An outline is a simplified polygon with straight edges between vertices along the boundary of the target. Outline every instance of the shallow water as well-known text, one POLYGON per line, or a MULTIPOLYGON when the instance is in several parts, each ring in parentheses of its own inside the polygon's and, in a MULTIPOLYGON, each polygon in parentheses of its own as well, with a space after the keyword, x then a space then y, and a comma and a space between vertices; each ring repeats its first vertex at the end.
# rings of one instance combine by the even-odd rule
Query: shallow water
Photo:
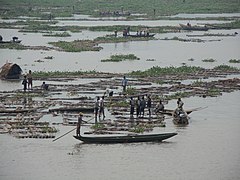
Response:
MULTIPOLYGON (((161 128, 159 132, 177 131, 178 135, 162 143, 144 143, 101 145, 82 144, 73 138, 71 133, 57 141, 47 140, 17 139, 7 135, 0 135, 0 142, 2 148, 0 150, 1 156, 0 173, 1 179, 9 180, 20 179, 51 179, 98 179, 147 179, 151 180, 160 177, 171 180, 180 179, 193 179, 197 180, 208 179, 229 179, 236 180, 240 178, 240 154, 239 150, 240 146, 239 136, 240 128, 240 123, 239 119, 240 115, 238 110, 240 106, 239 99, 239 92, 235 92, 230 94, 225 94, 221 97, 204 99, 195 97, 193 98, 183 99, 187 109, 195 107, 202 107, 208 105, 208 108, 192 113, 189 126, 182 128, 174 126, 170 119, 166 120, 167 124, 167 128, 161 128), (227 111, 223 104, 228 106, 227 111)), ((61 129, 59 136, 64 133, 72 129, 72 127, 57 127, 61 129)), ((175 102, 170 102, 167 106, 169 109, 175 107, 175 102)), ((58 122, 57 117, 48 117, 53 122, 58 122)))
POLYGON ((168 17, 172 17, 187 18, 191 18, 189 19, 194 18, 201 18, 216 17, 240 17, 240 13, 230 13, 214 14, 187 14, 182 13, 178 14, 170 16, 168 17))
POLYGON ((119 21, 112 20, 108 20, 98 21, 100 20, 93 21, 95 20, 89 21, 79 21, 73 20, 75 21, 69 20, 62 20, 52 26, 113 26, 117 25, 136 26, 146 26, 150 27, 159 26, 177 26, 180 24, 187 24, 189 21, 192 25, 203 24, 211 24, 228 23, 232 21, 225 21, 207 20, 164 20, 145 20, 131 21, 117 20, 119 21))

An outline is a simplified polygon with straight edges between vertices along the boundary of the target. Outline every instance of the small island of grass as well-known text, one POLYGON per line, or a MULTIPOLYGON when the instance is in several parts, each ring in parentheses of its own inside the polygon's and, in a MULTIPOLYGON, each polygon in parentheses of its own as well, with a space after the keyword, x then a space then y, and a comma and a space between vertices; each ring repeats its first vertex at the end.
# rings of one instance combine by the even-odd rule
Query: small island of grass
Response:
POLYGON ((111 59, 104 59, 100 61, 102 62, 118 62, 128 60, 137 60, 141 59, 139 58, 133 54, 129 54, 127 55, 113 55, 109 58, 111 59))

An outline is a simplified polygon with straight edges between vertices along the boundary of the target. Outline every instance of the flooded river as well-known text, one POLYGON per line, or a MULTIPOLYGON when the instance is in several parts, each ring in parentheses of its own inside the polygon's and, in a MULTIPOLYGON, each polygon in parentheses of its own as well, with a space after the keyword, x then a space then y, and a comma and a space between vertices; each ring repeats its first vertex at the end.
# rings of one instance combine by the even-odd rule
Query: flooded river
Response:
MULTIPOLYGON (((193 98, 183 99, 186 105, 186 109, 196 107, 208 106, 208 108, 192 113, 189 126, 183 128, 175 127, 170 119, 166 120, 167 126, 159 130, 160 132, 173 131, 178 132, 178 135, 162 143, 144 143, 101 145, 82 144, 77 140, 72 137, 73 133, 66 136, 52 143, 52 140, 20 139, 20 140, 8 135, 0 135, 1 150, 0 178, 5 180, 24 179, 34 179, 38 180, 51 179, 55 180, 74 179, 96 179, 100 180, 113 179, 133 179, 131 180, 144 179, 154 180, 157 178, 172 180, 181 179, 192 179, 196 180, 213 179, 224 179, 238 180, 240 177, 240 150, 239 131, 240 133, 239 109, 240 105, 239 98, 239 92, 235 92, 215 98, 193 98)), ((61 129, 59 135, 72 129, 72 127, 57 127, 61 129)), ((58 122, 58 117, 50 117, 52 122, 58 122)), ((175 102, 170 102, 167 107, 175 106, 175 102)))
MULTIPOLYGON (((220 65, 225 64, 233 66, 240 67, 240 64, 232 64, 228 62, 231 59, 240 59, 240 53, 239 49, 240 45, 240 29, 235 29, 233 30, 212 30, 207 33, 213 33, 232 34, 238 31, 238 35, 234 36, 218 37, 200 37, 207 42, 185 42, 174 40, 162 40, 162 39, 175 37, 189 39, 188 35, 200 35, 205 32, 183 32, 175 33, 157 34, 156 36, 157 40, 134 42, 99 44, 104 49, 94 52, 83 52, 77 53, 53 51, 33 50, 20 50, 0 49, 1 58, 0 60, 0 64, 3 64, 7 61, 16 63, 20 65, 25 73, 30 69, 34 71, 66 71, 93 70, 107 72, 127 72, 135 70, 145 70, 154 66, 160 66, 164 67, 169 66, 181 66, 183 63, 190 66, 201 66, 207 68, 211 68, 220 65), (141 59, 137 61, 109 62, 101 62, 101 60, 110 58, 110 56, 116 54, 134 54, 141 59), (201 60, 213 58, 216 62, 204 62, 201 60), (52 56, 54 59, 43 59, 48 56, 52 56), (149 58, 153 61, 148 61, 149 58), (43 62, 38 62, 39 59, 43 62), (190 61, 191 58, 194 61, 190 61)), ((93 39, 99 36, 103 36, 112 33, 106 32, 92 32, 86 31, 79 33, 73 33, 72 37, 67 38, 57 37, 42 37, 42 33, 20 33, 16 30, 0 29, 4 39, 9 39, 14 35, 19 37, 24 45, 37 46, 35 45, 50 46, 48 42, 58 41, 62 40, 71 41, 78 39, 93 39)))
MULTIPOLYGON (((208 98, 192 97, 183 99, 185 110, 200 107, 208 107, 199 111, 191 112, 190 124, 186 127, 178 127, 173 125, 171 119, 166 119, 166 128, 159 128, 157 132, 177 132, 178 135, 161 143, 144 143, 101 145, 84 144, 73 138, 74 132, 54 142, 50 139, 18 139, 6 134, 0 134, 0 179, 7 180, 31 179, 42 180, 50 179, 54 180, 77 179, 98 180, 127 179, 136 180, 143 179, 154 180, 158 179, 175 180, 204 180, 208 179, 217 180, 240 180, 240 174, 240 111, 240 92, 236 91, 232 93, 224 93, 221 97, 208 98)), ((200 37, 207 41, 200 43, 193 42, 167 41, 162 39, 175 37, 186 38, 188 34, 202 34, 205 32, 179 32, 177 33, 156 34, 157 40, 138 42, 133 42, 110 44, 100 44, 104 49, 98 52, 65 53, 67 52, 32 50, 18 50, 0 49, 0 62, 1 66, 7 61, 19 64, 25 73, 30 69, 34 71, 61 71, 94 70, 106 72, 119 72, 123 73, 135 70, 144 70, 156 66, 181 66, 183 62, 188 65, 209 68, 223 64, 240 67, 240 64, 232 64, 227 61, 231 59, 240 59, 240 36, 212 37, 200 37), (115 54, 134 54, 141 59, 137 61, 114 63, 103 63, 100 59, 105 59, 115 54), (216 61, 211 63, 201 61, 212 57, 216 61), (43 59, 48 56, 53 56, 53 59, 43 59), (40 63, 35 61, 40 59, 44 61, 40 63), (148 62, 147 59, 154 59, 148 62)), ((60 40, 91 39, 108 34, 110 32, 94 32, 84 31, 80 33, 71 33, 71 37, 67 38, 51 37, 43 37, 41 33, 21 33, 16 30, 0 29, 0 33, 6 40, 18 35, 24 45, 35 45, 50 46, 47 42, 60 40)), ((0 81, 0 90, 13 90, 22 88, 21 82, 0 81)), ((62 117, 58 116, 46 115, 40 120, 52 122, 62 122, 62 117)), ((74 128, 57 124, 56 128, 61 130, 57 133, 57 137, 74 128)), ((240 35, 240 29, 232 30, 212 30, 207 33, 215 33, 232 34, 237 31, 240 35)), ((170 101, 165 107, 173 110, 176 106, 176 101, 170 101)), ((34 85, 40 85, 41 81, 36 81, 34 85)), ((80 83, 85 83, 83 79, 80 83)))

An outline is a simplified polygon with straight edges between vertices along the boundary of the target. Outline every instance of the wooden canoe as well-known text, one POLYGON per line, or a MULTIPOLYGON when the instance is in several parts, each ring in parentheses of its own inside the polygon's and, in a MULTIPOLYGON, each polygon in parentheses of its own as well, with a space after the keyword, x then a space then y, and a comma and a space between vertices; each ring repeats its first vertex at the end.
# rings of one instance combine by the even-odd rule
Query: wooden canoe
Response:
POLYGON ((196 26, 192 26, 181 24, 179 24, 182 30, 195 31, 207 31, 210 29, 208 27, 204 26, 198 26, 194 25, 196 26))
POLYGON ((154 37, 155 34, 150 34, 146 35, 142 34, 143 35, 136 35, 138 34, 132 35, 129 34, 125 36, 128 37, 154 37))
MULTIPOLYGON (((167 115, 172 116, 174 112, 174 110, 168 109, 164 109, 164 111, 160 112, 159 113, 167 115)), ((185 112, 188 114, 192 113, 194 111, 192 110, 186 110, 185 112)))
POLYGON ((84 142, 85 143, 98 143, 102 144, 121 143, 127 143, 146 142, 160 142, 164 140, 172 137, 178 134, 176 133, 164 133, 160 134, 155 134, 137 135, 123 135, 111 136, 113 135, 105 136, 74 136, 75 138, 84 142))

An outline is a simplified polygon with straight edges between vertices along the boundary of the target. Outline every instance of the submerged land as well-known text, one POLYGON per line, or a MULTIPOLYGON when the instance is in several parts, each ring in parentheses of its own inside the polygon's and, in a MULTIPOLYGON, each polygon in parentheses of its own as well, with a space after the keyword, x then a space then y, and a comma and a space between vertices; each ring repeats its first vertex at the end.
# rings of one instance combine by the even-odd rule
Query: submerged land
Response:
MULTIPOLYGON (((54 82, 53 84, 49 83, 49 91, 44 91, 40 86, 36 86, 31 90, 24 92, 20 89, 11 91, 0 91, 0 97, 2 104, 1 110, 3 117, 2 119, 5 123, 6 132, 13 133, 11 129, 26 128, 33 134, 33 130, 27 127, 34 125, 41 127, 39 132, 43 133, 55 133, 58 131, 47 124, 36 123, 43 115, 50 114, 57 116, 65 112, 71 116, 71 111, 87 111, 88 117, 92 116, 95 97, 103 95, 107 88, 111 88, 115 92, 112 98, 106 97, 106 106, 112 118, 107 119, 108 123, 116 120, 120 121, 129 118, 129 97, 152 95, 154 106, 161 98, 166 104, 173 99, 197 96, 205 98, 219 96, 223 93, 240 90, 240 81, 238 77, 240 73, 239 68, 226 65, 220 65, 210 69, 194 66, 187 66, 184 62, 182 67, 163 67, 155 66, 149 69, 142 71, 138 70, 123 74, 121 73, 105 73, 94 70, 86 71, 55 71, 51 72, 43 71, 33 72, 33 77, 35 81, 45 81, 54 82), (120 81, 123 75, 127 75, 129 79, 129 85, 126 92, 122 94, 120 81), (79 85, 70 84, 64 85, 61 83, 81 79, 95 79, 95 81, 79 85)), ((78 33, 86 30, 94 32, 104 31, 110 33, 105 36, 98 37, 92 40, 56 41, 48 42, 48 46, 36 46, 24 45, 20 43, 1 43, 0 48, 5 49, 55 51, 59 51, 80 53, 84 51, 98 51, 102 50, 101 44, 112 43, 120 43, 134 41, 171 40, 176 41, 196 43, 204 43, 210 41, 222 41, 220 40, 205 40, 200 38, 209 37, 232 37, 237 36, 236 32, 232 34, 216 33, 207 33, 199 35, 189 35, 186 39, 177 37, 160 39, 153 37, 124 37, 114 32, 122 32, 127 26, 121 25, 87 27, 89 26, 74 26, 56 25, 61 20, 91 21, 91 17, 95 20, 102 20, 114 17, 116 21, 121 20, 127 21, 150 20, 216 20, 227 21, 227 23, 215 24, 204 24, 205 27, 214 30, 239 29, 240 25, 239 17, 196 17, 190 18, 172 16, 181 13, 236 13, 240 12, 239 2, 234 0, 229 1, 221 0, 210 2, 206 0, 195 1, 189 0, 168 1, 164 0, 157 1, 153 0, 147 1, 139 0, 123 1, 114 1, 110 2, 106 0, 99 1, 95 0, 83 0, 39 1, 32 0, 20 1, 12 0, 7 2, 3 1, 0 10, 0 16, 3 20, 16 19, 12 22, 0 22, 0 28, 5 29, 18 29, 19 32, 26 33, 40 33, 46 37, 70 37, 72 33, 78 33), (73 17, 83 14, 83 18, 77 20, 73 17)), ((151 27, 130 25, 131 32, 136 32, 143 29, 148 30, 150 34, 174 33, 182 31, 179 26, 155 26, 151 27)), ((133 54, 114 54, 101 60, 101 63, 110 62, 117 63, 124 61, 135 61, 141 59, 133 54)), ((148 128, 143 126, 135 128, 135 132, 143 131, 151 129, 148 124, 148 128)), ((164 116, 159 117, 155 115, 150 120, 158 119, 163 127, 164 116)), ((201 61, 209 64, 217 61, 212 58, 206 58, 201 61)), ((239 63, 239 59, 229 59, 229 63, 234 64, 239 63)), ((103 126, 96 124, 93 127, 98 134, 97 129, 103 126)), ((48 56, 43 59, 54 59, 54 56, 48 56)), ((147 62, 156 61, 153 59, 147 59, 147 62)), ((33 61, 40 63, 45 61, 39 60, 33 61)), ((56 136, 53 135, 49 136, 42 136, 52 138, 56 136)), ((133 132, 132 128, 126 131, 133 132)), ((72 115, 76 118, 76 113, 72 115)), ((194 61, 193 58, 188 61, 194 61)))

